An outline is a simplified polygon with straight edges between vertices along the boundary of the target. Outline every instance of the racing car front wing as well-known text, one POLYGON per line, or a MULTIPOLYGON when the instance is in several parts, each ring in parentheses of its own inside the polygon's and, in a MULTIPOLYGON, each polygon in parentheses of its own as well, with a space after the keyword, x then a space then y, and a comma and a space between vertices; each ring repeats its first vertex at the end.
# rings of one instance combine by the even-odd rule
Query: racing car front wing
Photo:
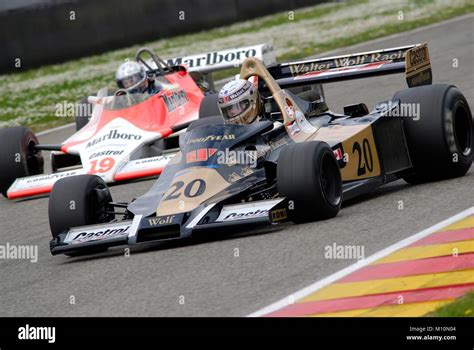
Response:
POLYGON ((203 205, 194 211, 190 212, 164 216, 151 216, 135 215, 133 220, 129 220, 72 228, 60 234, 50 241, 50 250, 53 255, 59 254, 84 252, 101 248, 123 245, 130 246, 145 243, 166 241, 186 238, 197 232, 223 228, 231 226, 268 224, 272 222, 285 220, 287 216, 281 205, 287 201, 283 198, 258 201, 246 203, 222 206, 218 208, 215 204, 203 205))
MULTIPOLYGON (((21 178, 18 178, 10 187, 7 192, 8 199, 17 199, 27 197, 42 195, 51 192, 53 186, 55 182, 62 178, 88 173, 82 168, 78 168, 49 174, 44 174, 21 178)), ((169 161, 176 153, 170 153, 163 155, 141 159, 131 160, 118 170, 113 177, 113 182, 117 182, 159 175, 169 161)))

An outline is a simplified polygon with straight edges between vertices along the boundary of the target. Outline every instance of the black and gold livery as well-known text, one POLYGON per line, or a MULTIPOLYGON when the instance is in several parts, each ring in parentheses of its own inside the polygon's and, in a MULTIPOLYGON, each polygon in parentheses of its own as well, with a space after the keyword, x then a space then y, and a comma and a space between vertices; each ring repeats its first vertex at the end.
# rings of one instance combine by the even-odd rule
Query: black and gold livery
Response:
POLYGON ((265 113, 258 122, 248 125, 225 125, 221 116, 201 115, 201 119, 192 123, 179 139, 180 151, 169 163, 159 178, 147 193, 127 203, 114 203, 106 186, 97 176, 83 175, 59 180, 52 191, 68 193, 60 202, 49 204, 50 223, 65 219, 56 217, 56 209, 72 200, 79 204, 80 217, 67 218, 74 224, 55 231, 50 244, 52 254, 77 255, 100 251, 114 245, 128 245, 185 238, 202 231, 243 225, 276 224, 285 221, 302 222, 333 217, 337 214, 343 201, 358 196, 386 183, 402 178, 413 184, 465 175, 472 162, 472 117, 469 106, 463 95, 453 85, 433 85, 427 45, 422 44, 352 55, 286 63, 267 68, 256 58, 247 58, 242 65, 241 78, 258 77, 258 87, 265 99, 265 113), (338 114, 320 106, 325 103, 321 83, 325 82, 405 72, 409 88, 401 91, 374 106, 370 111, 364 103, 344 107, 345 114, 338 114), (403 108, 405 104, 413 104, 413 110, 403 108), (239 155, 253 155, 240 160, 239 155))

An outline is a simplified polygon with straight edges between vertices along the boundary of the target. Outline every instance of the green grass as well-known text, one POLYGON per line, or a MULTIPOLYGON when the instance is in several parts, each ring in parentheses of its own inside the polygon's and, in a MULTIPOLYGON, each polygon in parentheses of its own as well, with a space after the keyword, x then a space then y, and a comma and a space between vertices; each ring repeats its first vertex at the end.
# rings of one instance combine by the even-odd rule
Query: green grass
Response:
POLYGON ((474 292, 471 292, 451 303, 442 307, 434 312, 428 315, 432 317, 474 317, 474 292))
MULTIPOLYGON (((310 46, 302 47, 297 50, 278 56, 278 62, 299 59, 339 48, 348 46, 375 39, 397 33, 408 31, 420 27, 462 15, 470 12, 474 12, 474 3, 461 8, 453 8, 423 19, 408 21, 400 21, 400 23, 385 26, 381 26, 377 28, 368 30, 353 36, 349 36, 323 43, 316 43, 310 46)), ((215 80, 224 78, 233 75, 238 74, 239 69, 233 69, 214 73, 215 80)), ((430 3, 434 0, 416 0, 415 3, 430 3)))
POLYGON ((461 8, 447 9, 447 10, 429 17, 417 20, 407 21, 400 21, 399 23, 382 26, 351 36, 338 39, 325 43, 317 44, 310 46, 304 47, 298 50, 279 57, 281 61, 296 59, 343 47, 352 45, 386 36, 411 30, 416 28, 445 20, 465 14, 470 12, 474 12, 474 3, 461 8))
MULTIPOLYGON (((0 76, 0 127, 22 124, 30 126, 36 131, 71 122, 73 118, 58 118, 54 115, 56 103, 75 102, 105 86, 112 87, 115 68, 126 58, 133 56, 139 47, 148 46, 164 58, 273 41, 278 61, 298 59, 415 28, 464 14, 474 12, 474 4, 469 0, 455 0, 448 2, 441 0, 400 0, 394 3, 387 0, 350 0, 343 3, 328 3, 294 10, 294 18, 289 18, 289 12, 284 12, 205 31, 144 43, 125 48, 62 63, 0 76), (402 21, 397 21, 397 14, 402 9, 406 18, 402 21)), ((215 81, 238 73, 238 68, 214 73, 215 81)))

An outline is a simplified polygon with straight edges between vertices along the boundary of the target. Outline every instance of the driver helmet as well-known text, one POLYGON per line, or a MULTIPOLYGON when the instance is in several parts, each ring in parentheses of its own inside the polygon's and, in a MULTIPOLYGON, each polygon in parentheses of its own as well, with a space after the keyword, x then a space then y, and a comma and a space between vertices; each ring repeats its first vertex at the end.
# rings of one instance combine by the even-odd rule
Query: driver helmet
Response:
POLYGON ((133 61, 126 61, 120 65, 117 71, 115 76, 118 87, 126 90, 132 93, 135 92, 145 92, 148 87, 148 82, 147 75, 145 69, 142 65, 137 62, 133 61))
POLYGON ((237 79, 229 82, 223 86, 218 95, 218 104, 225 122, 228 124, 250 124, 256 121, 262 104, 258 89, 250 81, 242 79, 237 79))

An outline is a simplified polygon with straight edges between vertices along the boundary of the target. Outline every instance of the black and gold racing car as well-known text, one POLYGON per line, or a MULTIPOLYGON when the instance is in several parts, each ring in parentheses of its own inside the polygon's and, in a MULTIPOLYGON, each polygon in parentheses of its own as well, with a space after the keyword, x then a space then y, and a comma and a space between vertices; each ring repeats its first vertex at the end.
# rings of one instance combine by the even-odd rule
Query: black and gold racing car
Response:
POLYGON ((193 122, 179 140, 180 151, 171 161, 149 191, 128 203, 114 202, 106 184, 99 176, 82 175, 59 180, 53 188, 49 204, 49 217, 52 235, 50 246, 52 254, 80 255, 103 251, 113 245, 130 245, 186 238, 201 231, 240 225, 269 224, 289 220, 297 223, 331 218, 337 215, 343 201, 357 196, 401 177, 412 184, 464 176, 472 164, 473 123, 470 108, 463 94, 453 85, 433 84, 427 44, 408 46, 351 55, 287 63, 266 67, 256 58, 246 58, 241 70, 241 79, 253 77, 265 99, 265 118, 250 125, 228 125, 216 111, 216 95, 206 96, 200 119, 193 122), (379 103, 370 112, 364 103, 346 106, 343 114, 331 113, 324 100, 322 83, 405 72, 408 88, 379 103))

